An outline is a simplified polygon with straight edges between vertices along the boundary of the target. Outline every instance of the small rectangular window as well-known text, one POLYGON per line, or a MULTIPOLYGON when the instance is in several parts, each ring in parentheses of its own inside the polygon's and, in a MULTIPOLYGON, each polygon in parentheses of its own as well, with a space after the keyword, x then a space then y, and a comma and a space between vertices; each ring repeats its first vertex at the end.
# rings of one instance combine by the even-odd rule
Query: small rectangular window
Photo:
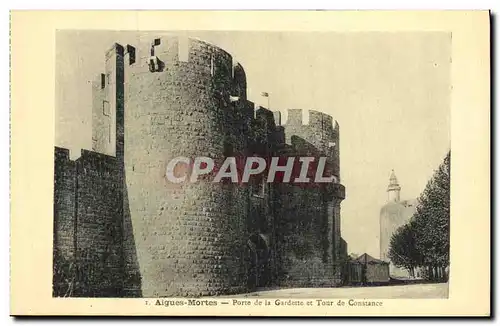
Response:
POLYGON ((101 74, 101 89, 104 89, 105 88, 106 80, 106 76, 105 74, 101 74))
POLYGON ((110 107, 109 102, 104 100, 103 103, 103 114, 106 116, 111 116, 110 107))
POLYGON ((213 77, 215 72, 214 55, 212 54, 211 54, 211 64, 210 68, 211 74, 213 77))
POLYGON ((136 59, 136 55, 135 48, 133 46, 129 45, 127 45, 127 52, 129 56, 129 65, 131 65, 135 63, 136 59))

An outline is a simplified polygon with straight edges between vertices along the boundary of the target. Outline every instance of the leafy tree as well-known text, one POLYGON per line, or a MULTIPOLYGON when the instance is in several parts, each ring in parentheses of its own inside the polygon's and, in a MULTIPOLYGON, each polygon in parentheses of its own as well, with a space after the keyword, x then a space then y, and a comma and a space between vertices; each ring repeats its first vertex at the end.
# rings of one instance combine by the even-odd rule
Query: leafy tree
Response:
POLYGON ((449 152, 443 162, 427 185, 420 197, 416 212, 413 218, 413 222, 415 226, 415 231, 416 247, 422 257, 422 265, 427 268, 430 279, 446 279, 445 269, 449 264, 450 234, 450 167, 451 153, 449 152))
POLYGON ((424 268, 426 277, 433 280, 446 280, 448 276, 446 270, 449 265, 450 235, 450 174, 451 152, 448 152, 443 162, 436 171, 419 198, 416 211, 410 222, 399 228, 393 235, 390 242, 389 257, 396 266, 406 268, 413 275, 415 266, 424 268))
POLYGON ((388 254, 391 261, 396 266, 404 268, 409 271, 410 275, 414 276, 414 271, 415 267, 419 266, 421 262, 421 257, 419 252, 416 247, 415 233, 413 223, 409 223, 398 228, 391 238, 390 247, 388 254))

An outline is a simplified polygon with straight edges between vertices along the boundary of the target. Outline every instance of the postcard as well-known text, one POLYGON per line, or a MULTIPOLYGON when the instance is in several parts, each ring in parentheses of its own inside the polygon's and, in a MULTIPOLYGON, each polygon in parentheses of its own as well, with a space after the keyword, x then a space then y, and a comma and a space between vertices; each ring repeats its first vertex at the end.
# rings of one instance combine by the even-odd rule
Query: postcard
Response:
POLYGON ((316 11, 198 11, 13 11, 11 25, 11 315, 289 316, 490 316, 490 61, 489 11, 374 11, 354 12, 316 11))

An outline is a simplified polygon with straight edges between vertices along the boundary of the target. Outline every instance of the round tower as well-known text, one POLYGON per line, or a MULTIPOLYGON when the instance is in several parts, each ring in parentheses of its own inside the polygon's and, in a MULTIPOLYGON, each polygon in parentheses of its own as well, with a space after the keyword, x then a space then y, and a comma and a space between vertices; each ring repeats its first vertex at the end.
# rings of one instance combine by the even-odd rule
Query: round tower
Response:
POLYGON ((320 157, 327 157, 324 177, 335 176, 336 180, 329 184, 325 183, 314 183, 316 169, 312 168, 311 183, 303 185, 297 184, 285 184, 279 185, 287 196, 282 205, 282 219, 287 219, 286 225, 299 225, 299 228, 293 228, 289 235, 286 230, 281 235, 284 249, 282 258, 284 273, 288 276, 287 284, 295 286, 333 286, 341 282, 340 270, 335 264, 339 261, 340 243, 340 204, 343 198, 343 186, 339 184, 340 173, 338 143, 338 125, 329 115, 313 110, 308 111, 309 117, 309 123, 305 124, 302 118, 303 114, 302 110, 288 110, 288 117, 284 127, 286 139, 286 143, 290 145, 287 151, 287 156, 306 156, 316 158, 311 165, 316 167, 320 157))
POLYGON ((389 262, 390 273, 391 277, 409 277, 408 271, 394 266, 390 260, 389 254, 390 250, 390 243, 393 235, 398 229, 400 227, 409 221, 415 212, 416 206, 415 200, 401 200, 400 195, 401 188, 396 177, 394 170, 392 170, 389 180, 389 184, 387 188, 388 196, 388 202, 381 208, 380 215, 380 258, 385 261, 389 262))
POLYGON ((166 165, 174 158, 182 156, 192 159, 203 156, 212 158, 216 165, 235 152, 245 149, 246 135, 237 130, 235 102, 246 100, 246 82, 243 68, 239 65, 234 66, 231 55, 219 48, 200 40, 169 36, 155 39, 140 40, 138 47, 127 46, 127 55, 125 59, 124 122, 125 219, 130 219, 141 280, 142 295, 146 297, 169 296, 195 296, 242 292, 246 283, 245 249, 247 236, 245 226, 247 203, 246 189, 230 183, 214 183, 204 180, 174 184, 166 178, 166 165))

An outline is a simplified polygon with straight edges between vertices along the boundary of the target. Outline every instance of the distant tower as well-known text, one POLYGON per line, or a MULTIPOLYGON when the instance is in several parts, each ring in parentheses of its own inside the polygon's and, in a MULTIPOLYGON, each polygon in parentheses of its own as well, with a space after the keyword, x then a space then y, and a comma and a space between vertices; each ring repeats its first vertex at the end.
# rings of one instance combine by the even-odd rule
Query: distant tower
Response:
POLYGON ((399 184, 396 176, 394 170, 392 170, 389 183, 387 190, 388 194, 388 201, 391 202, 399 202, 400 200, 400 194, 401 188, 399 184))
MULTIPOLYGON (((390 175, 389 184, 387 188, 388 200, 386 204, 381 208, 380 215, 380 259, 390 262, 389 256, 390 246, 390 241, 392 236, 397 229, 409 221, 415 212, 416 206, 416 199, 405 200, 401 200, 400 195, 401 188, 396 177, 394 170, 392 170, 390 175)), ((406 278, 410 276, 407 271, 401 268, 399 268, 390 263, 390 276, 398 278, 406 278)))

